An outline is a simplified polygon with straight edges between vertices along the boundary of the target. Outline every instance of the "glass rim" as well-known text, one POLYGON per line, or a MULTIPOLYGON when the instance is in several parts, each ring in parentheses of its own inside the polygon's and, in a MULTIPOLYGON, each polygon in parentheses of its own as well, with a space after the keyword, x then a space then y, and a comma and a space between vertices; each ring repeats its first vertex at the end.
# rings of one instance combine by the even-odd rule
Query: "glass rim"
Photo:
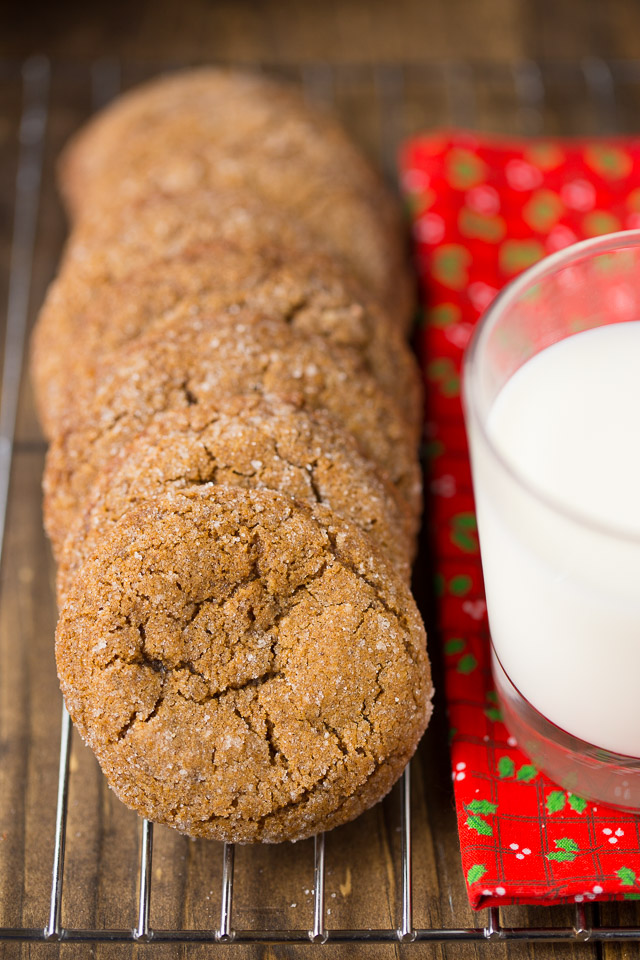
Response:
POLYGON ((640 545, 640 532, 629 532, 620 527, 593 518, 577 509, 573 509, 542 490, 506 458, 496 445, 487 428, 479 397, 479 355, 497 319, 532 285, 544 277, 589 255, 620 251, 626 248, 640 246, 640 228, 607 234, 577 242, 545 257, 524 271, 500 291, 477 323, 464 353, 462 366, 463 374, 462 380, 464 405, 475 425, 484 444, 501 468, 517 486, 547 509, 573 523, 610 538, 640 545))

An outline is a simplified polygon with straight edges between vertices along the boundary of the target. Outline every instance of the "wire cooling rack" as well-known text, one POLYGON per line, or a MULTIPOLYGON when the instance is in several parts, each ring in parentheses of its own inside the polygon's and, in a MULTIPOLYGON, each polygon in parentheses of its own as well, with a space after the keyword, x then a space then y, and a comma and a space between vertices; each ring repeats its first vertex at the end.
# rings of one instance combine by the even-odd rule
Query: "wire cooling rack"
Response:
MULTIPOLYGON (((607 62, 589 58, 579 63, 520 63, 502 67, 449 62, 437 65, 373 66, 310 64, 286 71, 301 83, 309 101, 336 106, 363 143, 388 173, 392 174, 398 142, 415 130, 444 123, 521 133, 610 133, 632 129, 640 100, 640 62, 607 62), (352 90, 368 91, 367 124, 352 90)), ((392 873, 398 880, 398 917, 387 927, 338 928, 331 926, 326 894, 325 836, 315 837, 312 862, 298 864, 311 889, 311 923, 299 929, 240 929, 233 923, 235 850, 233 844, 223 844, 219 920, 215 928, 160 928, 151 925, 154 825, 140 820, 137 902, 132 904, 135 926, 112 929, 94 929, 61 922, 70 773, 71 723, 63 708, 49 913, 38 926, 0 926, 0 941, 128 942, 140 944, 183 943, 237 944, 242 943, 338 944, 355 943, 416 943, 428 941, 640 941, 640 926, 604 926, 595 922, 592 908, 576 903, 570 925, 517 927, 501 925, 499 909, 488 909, 484 925, 468 927, 414 926, 412 866, 411 780, 408 769, 399 785, 398 858, 392 873)), ((0 77, 22 87, 16 181, 0 409, 0 555, 3 550, 8 513, 10 476, 14 451, 37 234, 48 115, 55 93, 52 76, 59 66, 40 56, 21 63, 0 61, 0 77)), ((92 108, 103 105, 125 85, 172 64, 156 64, 154 70, 103 59, 89 66, 65 65, 79 87, 89 89, 92 108)))

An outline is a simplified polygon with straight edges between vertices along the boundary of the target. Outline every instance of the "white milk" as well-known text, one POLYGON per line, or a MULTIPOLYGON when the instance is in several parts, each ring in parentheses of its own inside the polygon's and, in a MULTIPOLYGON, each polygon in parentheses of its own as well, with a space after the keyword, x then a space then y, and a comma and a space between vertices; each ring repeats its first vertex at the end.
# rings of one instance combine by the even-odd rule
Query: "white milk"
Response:
POLYGON ((640 757, 640 321, 604 326, 577 334, 548 348, 521 367, 500 392, 490 412, 487 430, 509 469, 505 470, 474 427, 470 431, 480 538, 492 639, 505 671, 526 699, 554 724, 591 743, 617 753, 640 757))

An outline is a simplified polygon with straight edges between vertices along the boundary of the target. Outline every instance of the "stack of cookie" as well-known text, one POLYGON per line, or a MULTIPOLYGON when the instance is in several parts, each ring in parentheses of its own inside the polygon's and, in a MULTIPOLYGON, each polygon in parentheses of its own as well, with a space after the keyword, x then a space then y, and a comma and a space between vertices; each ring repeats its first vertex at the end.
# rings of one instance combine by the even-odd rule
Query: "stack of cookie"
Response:
POLYGON ((397 212, 384 187, 332 120, 307 109, 296 92, 264 78, 208 68, 158 80, 123 97, 88 125, 68 147, 61 164, 61 186, 74 224, 58 277, 48 293, 32 343, 32 376, 43 427, 51 442, 45 474, 45 521, 58 564, 59 621, 55 651, 67 708, 119 797, 146 816, 194 835, 236 841, 298 839, 345 822, 381 798, 400 775, 428 722, 432 689, 423 627, 408 586, 421 500, 417 447, 421 416, 419 376, 405 340, 412 300, 397 212))

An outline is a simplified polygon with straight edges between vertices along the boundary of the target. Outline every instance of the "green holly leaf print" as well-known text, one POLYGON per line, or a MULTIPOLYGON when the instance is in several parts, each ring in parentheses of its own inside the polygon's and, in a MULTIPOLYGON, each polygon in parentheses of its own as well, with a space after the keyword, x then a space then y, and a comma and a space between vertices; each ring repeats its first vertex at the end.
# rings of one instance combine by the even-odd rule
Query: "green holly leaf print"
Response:
POLYGON ((482 878, 486 873, 487 869, 484 865, 480 864, 474 864, 467 873, 467 883, 472 884, 476 882, 482 878))
POLYGON ((482 214, 465 207, 461 211, 459 217, 459 228, 461 233, 468 238, 477 239, 490 243, 498 243, 506 234, 506 224, 503 218, 497 215, 482 214))
POLYGON ((449 591, 455 596, 464 596, 469 592, 472 586, 472 580, 470 576, 464 574, 460 574, 451 578, 449 582, 449 591))
POLYGON ((534 302, 540 299, 543 291, 543 284, 537 283, 532 285, 529 289, 524 292, 522 296, 523 300, 530 302, 534 302))
POLYGON ((451 150, 446 162, 446 175, 449 182, 455 189, 466 190, 481 183, 486 178, 486 167, 483 161, 471 151, 459 148, 451 150))
POLYGON ((512 777, 515 772, 515 765, 512 759, 507 756, 503 756, 498 761, 498 773, 500 778, 505 778, 512 777))
POLYGON ((451 744, 457 733, 457 728, 451 728, 449 729, 448 736, 449 744, 451 744))
POLYGON ((558 167, 564 158, 563 152, 556 144, 548 142, 532 143, 525 151, 524 158, 529 161, 532 165, 543 171, 547 171, 558 167))
POLYGON ((460 387, 460 380, 458 372, 455 365, 451 359, 447 358, 436 358, 429 363, 427 367, 427 377, 432 381, 438 384, 440 391, 444 396, 449 397, 458 395, 460 387))
POLYGON ((579 851, 579 847, 575 840, 565 837, 554 841, 557 847, 566 851, 577 852, 579 851))
POLYGON ((473 813, 486 815, 495 813, 498 808, 496 804, 486 800, 475 800, 466 805, 466 809, 473 813))
POLYGON ((491 690, 486 693, 486 699, 491 705, 485 708, 484 711, 485 716, 490 720, 494 722, 502 722, 502 714, 498 704, 498 698, 495 690, 491 690))
MULTIPOLYGON (((575 770, 569 770, 564 777, 564 784, 568 791, 571 791, 577 780, 578 776, 575 770)), ((524 746, 530 752, 535 752, 537 745, 534 741, 528 741, 530 742, 524 746)), ((603 751, 603 761, 606 757, 603 751)))
POLYGON ((432 269, 435 279, 445 286, 455 290, 462 290, 468 282, 468 268, 471 258, 470 252, 460 245, 448 244, 439 247, 434 251, 432 261, 432 269))
POLYGON ((542 189, 535 192, 523 208, 523 216, 526 222, 535 230, 546 233, 557 221, 563 212, 564 206, 559 196, 551 190, 542 189))
POLYGON ((564 792, 559 790, 556 790, 549 793, 547 797, 546 804, 547 810, 549 814, 561 811, 566 806, 566 798, 564 792))
POLYGON ((447 358, 436 358, 431 360, 427 366, 427 375, 429 379, 437 382, 450 375, 453 365, 451 360, 447 358))
POLYGON ((607 145, 593 144, 585 149, 585 161, 597 174, 609 179, 618 179, 628 176, 632 168, 632 159, 628 152, 618 147, 607 145))
POLYGON ((576 812, 580 814, 584 811, 587 805, 587 801, 583 798, 573 793, 569 793, 568 798, 569 806, 576 812))
POLYGON ((583 222, 584 229, 586 237, 592 237, 599 236, 604 234, 618 231, 622 229, 622 225, 619 219, 608 211, 596 210, 585 215, 583 222))
POLYGON ((573 839, 564 837, 553 841, 558 850, 546 854, 547 859, 554 861, 565 862, 573 862, 576 858, 579 848, 577 844, 573 839))
POLYGON ((424 445, 424 454, 427 459, 435 459, 440 456, 445 452, 445 447, 442 441, 434 439, 424 445))
POLYGON ((478 553, 477 522, 474 513, 461 513, 454 516, 451 521, 451 539, 452 543, 465 553, 478 553))
POLYGON ((504 242, 501 247, 499 255, 499 261, 501 269, 508 274, 514 274, 527 268, 543 258, 545 251, 542 243, 535 240, 521 240, 511 239, 504 242))
POLYGON ((448 398, 452 398, 458 396, 460 392, 460 382, 459 377, 456 375, 448 379, 443 381, 440 388, 442 395, 448 398))
MULTIPOLYGON (((632 251, 626 250, 620 250, 619 256, 611 253, 607 254, 603 254, 595 259, 593 265, 594 271, 605 274, 612 273, 620 274, 629 270, 634 270, 635 262, 632 251)), ((591 312, 589 316, 594 316, 591 312)))
POLYGON ((476 831, 479 835, 486 836, 493 836, 493 830, 490 824, 489 824, 479 816, 469 816, 466 821, 466 825, 471 829, 476 831))
POLYGON ((627 867, 622 867, 617 871, 617 875, 620 879, 622 886, 634 886, 636 881, 636 876, 635 872, 631 869, 627 867))
POLYGON ((640 900, 640 893, 626 893, 622 896, 624 900, 640 900))
POLYGON ((458 662, 456 669, 461 674, 467 675, 473 672, 477 667, 477 661, 473 654, 465 654, 458 662))
POLYGON ((456 654, 462 651, 466 644, 465 640, 461 638, 450 638, 445 644, 445 654, 450 655, 456 654))
POLYGON ((409 210, 415 219, 420 215, 426 212, 434 203, 437 197, 435 190, 428 188, 425 190, 416 194, 409 195, 408 200, 409 210))
POLYGON ((538 774, 536 767, 530 764, 522 765, 517 773, 516 778, 517 780, 528 783, 534 779, 538 774))
POLYGON ((461 319, 461 310, 457 305, 446 303, 437 306, 428 311, 428 320, 434 327, 443 328, 456 324, 461 319))
POLYGON ((494 722, 502 722, 502 715, 500 709, 495 707, 489 707, 484 709, 484 713, 486 717, 490 720, 494 722))

